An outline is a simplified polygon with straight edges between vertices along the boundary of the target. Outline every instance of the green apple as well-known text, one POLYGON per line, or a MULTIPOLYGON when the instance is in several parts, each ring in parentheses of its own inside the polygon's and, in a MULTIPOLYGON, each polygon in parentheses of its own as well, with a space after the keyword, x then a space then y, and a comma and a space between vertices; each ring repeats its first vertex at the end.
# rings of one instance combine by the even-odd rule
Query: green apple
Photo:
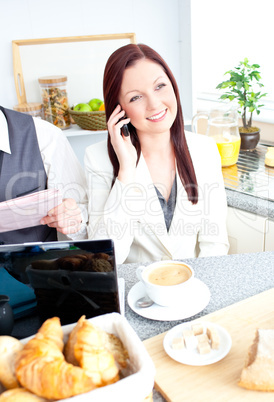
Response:
POLYGON ((100 107, 103 102, 103 101, 97 98, 92 98, 94 99, 91 99, 88 103, 92 110, 93 111, 98 111, 100 107))
POLYGON ((92 109, 90 105, 86 103, 80 103, 76 105, 75 104, 74 109, 75 111, 86 112, 92 111, 92 109))

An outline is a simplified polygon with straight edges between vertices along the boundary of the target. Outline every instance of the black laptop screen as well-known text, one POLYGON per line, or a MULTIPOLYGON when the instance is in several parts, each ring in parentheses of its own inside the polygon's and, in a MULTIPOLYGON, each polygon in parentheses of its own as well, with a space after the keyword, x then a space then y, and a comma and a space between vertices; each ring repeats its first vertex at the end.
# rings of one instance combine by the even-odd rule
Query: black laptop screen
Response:
POLYGON ((120 308, 117 275, 113 241, 108 239, 95 241, 86 240, 82 241, 69 241, 45 243, 37 243, 21 245, 10 245, 0 246, 0 265, 15 279, 30 286, 34 291, 39 315, 43 320, 53 316, 60 316, 62 325, 75 322, 84 314, 88 318, 111 312, 120 312, 120 308))

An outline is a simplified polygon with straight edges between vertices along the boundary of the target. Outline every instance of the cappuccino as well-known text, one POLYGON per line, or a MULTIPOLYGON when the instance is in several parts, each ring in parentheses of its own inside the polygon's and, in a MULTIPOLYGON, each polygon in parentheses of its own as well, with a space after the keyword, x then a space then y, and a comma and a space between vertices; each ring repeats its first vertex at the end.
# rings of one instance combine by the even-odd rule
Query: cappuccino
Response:
POLYGON ((192 272, 187 266, 180 264, 166 264, 155 268, 148 273, 147 280, 152 284, 163 286, 168 286, 177 285, 182 283, 186 281, 192 276, 192 272))

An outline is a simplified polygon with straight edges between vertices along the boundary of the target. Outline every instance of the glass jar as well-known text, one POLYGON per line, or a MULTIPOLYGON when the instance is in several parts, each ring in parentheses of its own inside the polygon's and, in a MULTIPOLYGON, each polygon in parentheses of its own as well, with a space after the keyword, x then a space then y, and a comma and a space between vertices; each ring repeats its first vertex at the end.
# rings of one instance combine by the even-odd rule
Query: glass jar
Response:
POLYGON ((32 103, 24 103, 16 105, 12 108, 16 111, 24 113, 30 115, 34 117, 42 118, 42 105, 43 104, 34 102, 32 103))
POLYGON ((41 91, 41 95, 43 104, 44 112, 44 119, 49 122, 62 129, 66 129, 70 127, 71 122, 70 117, 68 110, 68 99, 66 87, 67 83, 67 76, 46 76, 38 79, 40 85, 41 91))
POLYGON ((197 133, 197 123, 198 119, 203 118, 208 121, 206 134, 214 139, 217 145, 221 158, 222 167, 232 166, 237 162, 239 154, 240 149, 241 139, 239 132, 238 123, 238 115, 236 109, 228 109, 219 107, 219 109, 214 109, 209 112, 200 112, 195 115, 192 120, 192 131, 197 133))

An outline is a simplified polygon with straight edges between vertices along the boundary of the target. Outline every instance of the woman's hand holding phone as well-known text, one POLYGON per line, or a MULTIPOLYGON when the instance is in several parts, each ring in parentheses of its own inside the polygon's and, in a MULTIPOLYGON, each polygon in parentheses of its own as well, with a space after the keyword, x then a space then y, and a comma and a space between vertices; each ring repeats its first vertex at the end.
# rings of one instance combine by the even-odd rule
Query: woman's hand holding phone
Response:
POLYGON ((124 125, 129 123, 130 119, 125 117, 125 112, 120 105, 117 105, 110 117, 107 123, 109 135, 110 135, 111 143, 117 156, 119 162, 120 168, 118 176, 118 179, 124 183, 129 183, 133 181, 135 176, 135 172, 137 159, 137 154, 136 150, 131 141, 130 136, 121 135, 121 130, 124 125))

